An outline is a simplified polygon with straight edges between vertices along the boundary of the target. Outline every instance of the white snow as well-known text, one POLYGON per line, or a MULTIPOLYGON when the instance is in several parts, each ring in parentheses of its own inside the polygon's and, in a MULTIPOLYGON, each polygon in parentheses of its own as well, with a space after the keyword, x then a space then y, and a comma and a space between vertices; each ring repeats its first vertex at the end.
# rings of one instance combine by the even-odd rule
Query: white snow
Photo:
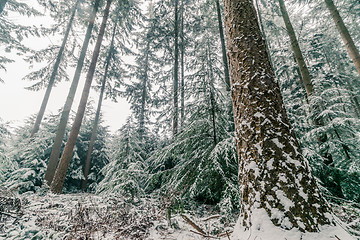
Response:
MULTIPOLYGON (((241 224, 241 219, 239 219, 231 236, 231 240, 339 240, 337 239, 346 240, 356 240, 346 232, 342 227, 338 225, 334 226, 329 225, 321 227, 320 232, 314 233, 307 232, 303 233, 298 230, 299 229, 285 230, 275 226, 270 219, 267 213, 264 209, 253 209, 250 218, 251 216, 252 225, 249 229, 245 229, 241 224)), ((288 222, 286 220, 282 224, 287 224, 288 222)))

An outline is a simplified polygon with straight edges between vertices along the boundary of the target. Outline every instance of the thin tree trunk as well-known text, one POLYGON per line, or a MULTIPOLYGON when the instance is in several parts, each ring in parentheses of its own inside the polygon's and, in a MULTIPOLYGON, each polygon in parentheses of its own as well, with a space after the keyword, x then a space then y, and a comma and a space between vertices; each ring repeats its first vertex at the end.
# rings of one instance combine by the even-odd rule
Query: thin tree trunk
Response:
POLYGON ((313 92, 313 83, 312 85, 310 74, 305 62, 301 51, 296 37, 295 32, 292 25, 290 20, 283 0, 278 0, 280 7, 281 13, 290 39, 291 47, 294 53, 297 64, 298 64, 302 79, 307 94, 307 98, 310 99, 310 97, 313 92))
POLYGON ((8 0, 0 0, 0 14, 1 14, 8 0))
POLYGON ((33 138, 34 136, 38 131, 44 114, 53 86, 56 78, 57 72, 61 62, 63 53, 65 49, 65 47, 71 28, 75 15, 80 0, 77 0, 77 1, 72 11, 72 13, 67 26, 64 37, 55 62, 49 81, 40 109, 37 115, 36 122, 35 120, 34 126, 30 135, 30 138, 33 138))
POLYGON ((89 69, 87 75, 84 88, 75 119, 68 139, 66 144, 58 166, 54 176, 54 178, 50 188, 52 192, 57 193, 61 193, 66 175, 67 170, 72 156, 74 147, 79 133, 87 102, 90 90, 91 85, 100 51, 100 49, 104 34, 107 20, 109 16, 110 7, 112 0, 107 0, 106 6, 103 17, 92 58, 89 69))
POLYGON ((178 41, 179 31, 179 15, 178 8, 179 0, 175 0, 175 26, 174 28, 175 46, 174 54, 175 58, 174 67, 174 72, 173 93, 173 105, 174 109, 173 116, 173 137, 174 135, 175 137, 178 132, 178 119, 179 115, 178 98, 178 88, 179 83, 178 79, 179 71, 178 72, 179 64, 179 45, 178 41))
MULTIPOLYGON (((311 80, 310 74, 306 64, 299 46, 298 42, 285 5, 284 0, 278 0, 280 7, 281 12, 290 40, 295 59, 298 65, 298 69, 301 75, 301 79, 305 88, 307 94, 307 98, 308 104, 314 91, 314 89, 311 80)), ((325 143, 327 139, 326 133, 323 133, 318 136, 319 144, 325 143)), ((324 126, 324 119, 319 119, 315 118, 314 121, 315 126, 324 126)), ((326 153, 322 153, 322 157, 323 157, 327 160, 323 162, 329 161, 332 157, 331 154, 326 153)), ((342 147, 346 158, 350 158, 347 148, 343 144, 342 147)), ((339 134, 335 128, 334 130, 337 137, 341 142, 341 138, 339 134)), ((321 106, 314 106, 315 109, 311 109, 316 111, 317 108, 321 109, 321 106)), ((342 192, 340 184, 339 186, 339 192, 342 192)))
POLYGON ((103 98, 106 82, 106 80, 108 76, 108 70, 110 65, 111 59, 114 49, 114 41, 117 25, 115 21, 109 52, 107 57, 106 60, 105 70, 102 82, 100 94, 96 113, 94 122, 91 136, 85 164, 84 171, 84 179, 82 182, 82 189, 85 190, 87 185, 88 177, 91 165, 91 157, 93 149, 97 134, 98 125, 99 123, 102 104, 103 98))
POLYGON ((52 147, 52 151, 48 162, 47 169, 45 174, 45 178, 46 183, 50 186, 54 176, 58 162, 65 133, 66 129, 67 122, 69 117, 72 105, 75 95, 80 77, 86 54, 89 43, 91 37, 91 33, 93 28, 100 1, 101 0, 96 0, 91 14, 89 20, 89 22, 84 40, 79 58, 77 64, 74 76, 65 104, 63 108, 60 120, 56 134, 54 143, 52 147))
POLYGON ((329 208, 321 196, 315 180, 312 176, 308 164, 303 157, 299 145, 291 128, 284 106, 279 87, 275 79, 264 41, 261 35, 256 13, 252 0, 225 0, 226 21, 225 22, 227 37, 229 61, 232 84, 232 95, 236 133, 236 142, 239 159, 239 176, 242 195, 241 202, 241 212, 235 232, 235 238, 253 240, 259 238, 270 240, 301 239, 300 232, 318 232, 320 226, 326 225, 331 226, 334 222, 329 213, 329 208), (295 234, 291 229, 298 229, 300 234, 295 234))
POLYGON ((185 127, 184 126, 185 118, 185 81, 184 77, 185 73, 184 64, 185 46, 184 29, 184 9, 185 11, 184 4, 184 0, 181 0, 181 30, 180 34, 181 42, 181 50, 180 48, 181 54, 180 58, 181 64, 181 82, 180 86, 181 94, 181 107, 180 118, 181 128, 185 127))
POLYGON ((146 53, 145 60, 144 64, 145 64, 144 74, 142 77, 142 89, 141 106, 139 120, 140 140, 142 141, 144 136, 145 130, 145 109, 147 94, 147 87, 148 75, 149 55, 150 43, 150 39, 147 38, 146 53))
POLYGON ((359 73, 360 76, 360 56, 359 51, 355 45, 353 40, 341 17, 336 7, 333 2, 333 0, 325 0, 326 5, 332 17, 344 43, 350 57, 354 63, 358 73, 359 73))
POLYGON ((211 62, 210 45, 208 40, 207 47, 208 45, 207 54, 208 73, 210 88, 210 101, 211 115, 213 131, 213 136, 214 146, 216 146, 217 142, 216 120, 216 110, 215 112, 216 103, 213 90, 214 88, 214 78, 212 64, 211 62))
POLYGON ((215 0, 217 12, 218 23, 220 38, 222 50, 222 56, 224 69, 225 81, 226 87, 226 91, 230 92, 231 88, 230 78, 229 71, 227 56, 226 46, 225 41, 223 25, 221 13, 220 1, 219 0, 215 0))

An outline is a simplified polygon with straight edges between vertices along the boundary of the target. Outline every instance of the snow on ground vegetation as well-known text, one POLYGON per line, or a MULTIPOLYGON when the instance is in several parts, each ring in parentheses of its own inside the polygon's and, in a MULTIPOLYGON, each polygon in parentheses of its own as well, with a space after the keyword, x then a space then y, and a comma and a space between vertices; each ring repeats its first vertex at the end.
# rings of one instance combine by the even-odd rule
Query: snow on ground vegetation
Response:
POLYGON ((86 193, 55 195, 48 193, 27 193, 20 195, 15 195, 1 190, 0 199, 0 239, 15 239, 96 239, 148 239, 155 240, 159 239, 196 240, 209 238, 214 239, 229 239, 231 228, 225 228, 224 224, 220 224, 219 215, 208 215, 215 213, 203 207, 196 214, 185 211, 174 213, 170 213, 162 207, 161 201, 156 201, 152 199, 141 199, 141 201, 133 202, 121 197, 100 196, 86 193))

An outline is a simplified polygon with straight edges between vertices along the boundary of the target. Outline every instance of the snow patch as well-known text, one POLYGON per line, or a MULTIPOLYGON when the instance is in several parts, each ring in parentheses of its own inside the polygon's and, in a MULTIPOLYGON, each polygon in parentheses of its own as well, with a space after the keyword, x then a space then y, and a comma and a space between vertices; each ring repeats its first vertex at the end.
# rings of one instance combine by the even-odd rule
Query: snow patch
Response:
MULTIPOLYGON (((320 232, 314 233, 307 232, 303 233, 298 230, 294 228, 290 230, 286 230, 275 226, 270 219, 265 209, 253 209, 251 215, 250 214, 252 225, 249 229, 245 229, 242 225, 242 219, 240 218, 238 220, 233 233, 231 236, 231 240, 301 240, 335 240, 339 239, 344 240, 356 240, 348 234, 342 227, 338 225, 334 226, 328 225, 320 227, 320 232)), ((284 224, 287 223, 285 219, 284 224)), ((304 227, 301 223, 299 225, 304 227)))

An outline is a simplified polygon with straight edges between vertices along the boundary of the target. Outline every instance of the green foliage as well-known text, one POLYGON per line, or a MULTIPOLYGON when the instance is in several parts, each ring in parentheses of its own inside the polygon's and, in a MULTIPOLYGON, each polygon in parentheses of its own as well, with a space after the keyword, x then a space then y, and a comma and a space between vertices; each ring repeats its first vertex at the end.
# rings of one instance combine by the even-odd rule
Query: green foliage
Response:
MULTIPOLYGON (((305 157, 309 160, 314 174, 318 179, 323 191, 330 195, 355 201, 359 201, 359 196, 353 189, 356 184, 360 184, 359 173, 359 113, 355 102, 359 86, 358 76, 334 25, 330 29, 328 24, 333 22, 324 3, 300 3, 293 1, 287 1, 289 12, 293 9, 299 9, 290 16, 294 27, 298 32, 298 37, 301 49, 307 63, 315 90, 311 98, 307 100, 301 80, 300 72, 289 48, 290 45, 287 34, 283 29, 283 21, 275 16, 279 14, 277 3, 273 3, 262 1, 260 12, 263 17, 263 22, 276 74, 279 80, 287 110, 293 127, 302 147, 305 157)), ((353 34, 354 38, 358 38, 359 34, 353 34)))
POLYGON ((218 142, 214 145, 212 123, 209 119, 202 119, 200 114, 196 116, 193 116, 188 125, 176 138, 173 143, 159 150, 147 160, 152 172, 151 178, 148 182, 147 190, 154 190, 159 188, 165 191, 179 191, 181 196, 185 201, 194 200, 200 203, 213 204, 219 204, 221 210, 228 213, 237 209, 239 202, 239 192, 237 174, 237 159, 235 145, 235 141, 233 135, 227 132, 226 129, 228 122, 221 117, 217 122, 217 130, 218 142))
POLYGON ((132 201, 144 195, 144 183, 147 177, 147 164, 145 160, 148 155, 148 152, 152 150, 140 140, 135 124, 129 118, 127 122, 112 138, 109 149, 110 163, 103 168, 102 173, 104 175, 104 179, 98 185, 97 192, 108 195, 112 194, 125 196, 132 201))
MULTIPOLYGON (((21 193, 29 191, 37 191, 41 186, 45 173, 48 159, 51 153, 51 148, 54 140, 60 113, 54 115, 50 115, 45 118, 42 126, 39 131, 33 139, 29 139, 28 137, 32 128, 33 118, 28 119, 24 126, 17 128, 12 140, 7 149, 10 153, 8 155, 10 160, 14 166, 12 172, 8 171, 4 178, 4 185, 11 190, 16 190, 21 193)), ((91 134, 92 121, 85 119, 69 168, 64 185, 64 192, 72 192, 80 190, 83 177, 83 167, 86 157, 88 144, 91 134)), ((104 165, 109 161, 106 153, 105 138, 107 134, 106 128, 100 126, 97 142, 94 147, 94 159, 90 173, 89 180, 92 191, 95 186, 102 178, 100 171, 104 165)), ((89 115, 91 116, 92 111, 88 110, 89 115)), ((68 127, 66 136, 70 130, 68 127)), ((67 135, 63 140, 66 141, 67 135)))
MULTIPOLYGON (((0 42, 5 52, 0 58, 0 70, 6 71, 6 64, 13 62, 11 54, 15 52, 17 55, 21 55, 30 52, 30 49, 23 44, 22 40, 30 36, 39 36, 39 32, 35 27, 18 24, 15 23, 10 15, 16 15, 20 16, 24 15, 29 17, 30 16, 38 16, 42 14, 33 8, 25 3, 19 1, 13 0, 8 0, 5 4, 4 10, 0 13, 0 42)), ((3 82, 5 80, 0 77, 0 82, 3 82)))

